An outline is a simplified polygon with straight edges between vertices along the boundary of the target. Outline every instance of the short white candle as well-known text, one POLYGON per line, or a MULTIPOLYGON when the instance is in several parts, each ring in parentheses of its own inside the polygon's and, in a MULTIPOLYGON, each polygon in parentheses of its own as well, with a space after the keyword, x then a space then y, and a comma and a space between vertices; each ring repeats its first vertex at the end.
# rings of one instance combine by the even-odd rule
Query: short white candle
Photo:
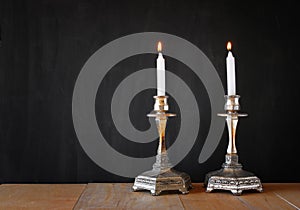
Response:
POLYGON ((230 41, 227 45, 228 55, 226 59, 227 69, 227 94, 230 95, 236 95, 235 72, 235 60, 231 51, 232 46, 230 41))
POLYGON ((164 96, 165 94, 165 61, 162 54, 162 46, 161 42, 159 42, 157 47, 158 53, 158 57, 156 63, 157 61, 157 96, 164 96))

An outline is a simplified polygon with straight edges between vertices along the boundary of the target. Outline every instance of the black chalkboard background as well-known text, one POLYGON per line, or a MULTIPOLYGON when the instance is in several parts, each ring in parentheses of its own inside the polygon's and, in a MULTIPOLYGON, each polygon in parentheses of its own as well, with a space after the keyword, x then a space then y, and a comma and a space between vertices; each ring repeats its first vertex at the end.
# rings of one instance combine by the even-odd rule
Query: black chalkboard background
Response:
MULTIPOLYGON (((289 1, 279 3, 262 1, 213 1, 209 0, 181 1, 166 0, 162 1, 54 0, 25 1, 21 0, 1 0, 0 7, 1 42, 0 53, 0 183, 64 183, 97 182, 130 182, 134 180, 108 173, 95 164, 85 153, 79 143, 73 127, 72 114, 72 96, 75 83, 81 69, 89 57, 97 50, 107 43, 125 35, 148 31, 169 33, 186 39, 202 50, 214 65, 225 87, 226 83, 225 58, 227 53, 225 44, 229 40, 233 41, 237 73, 237 89, 241 97, 242 110, 250 116, 240 120, 238 131, 238 151, 244 168, 255 173, 264 182, 300 182, 300 175, 298 121, 299 96, 298 92, 299 58, 299 17, 295 4, 289 1)), ((188 172, 194 182, 203 182, 205 173, 219 168, 223 162, 227 144, 227 130, 224 130, 223 137, 212 157, 205 163, 199 164, 197 160, 203 141, 199 142, 176 168, 188 172)), ((156 92, 150 90, 146 93, 150 97, 156 92)), ((153 147, 146 150, 149 154, 153 154, 153 147)), ((153 60, 153 68, 155 56, 150 56, 153 60)))

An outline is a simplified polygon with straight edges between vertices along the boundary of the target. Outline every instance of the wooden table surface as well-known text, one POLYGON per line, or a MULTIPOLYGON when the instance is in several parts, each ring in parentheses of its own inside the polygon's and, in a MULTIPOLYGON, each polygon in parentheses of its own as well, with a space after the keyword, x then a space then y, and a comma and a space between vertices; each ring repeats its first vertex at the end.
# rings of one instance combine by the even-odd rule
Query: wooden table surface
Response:
POLYGON ((151 196, 149 191, 131 192, 132 183, 90 183, 88 184, 4 184, 0 185, 0 210, 19 209, 36 209, 40 210, 45 209, 73 209, 77 210, 82 209, 172 209, 265 209, 282 209, 286 210, 291 209, 300 209, 300 183, 267 183, 263 184, 264 192, 261 193, 257 192, 244 191, 241 196, 234 196, 228 191, 214 191, 210 193, 206 193, 202 183, 193 183, 193 189, 191 189, 189 194, 183 195, 176 192, 169 194, 163 194, 159 196, 151 196))

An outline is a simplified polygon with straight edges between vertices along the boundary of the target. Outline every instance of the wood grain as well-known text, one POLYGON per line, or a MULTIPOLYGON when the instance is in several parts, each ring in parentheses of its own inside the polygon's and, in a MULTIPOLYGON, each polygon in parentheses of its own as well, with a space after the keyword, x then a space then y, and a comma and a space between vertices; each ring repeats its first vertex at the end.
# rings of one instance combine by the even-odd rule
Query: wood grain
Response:
POLYGON ((149 191, 132 192, 131 188, 134 183, 91 183, 89 184, 8 184, 0 185, 0 210, 23 209, 43 210, 44 209, 57 209, 61 210, 68 209, 82 210, 91 209, 137 209, 141 210, 148 209, 202 209, 206 210, 213 209, 268 209, 272 210, 281 209, 287 210, 292 209, 300 209, 300 183, 269 183, 263 184, 264 192, 260 193, 255 191, 244 191, 241 196, 234 196, 228 191, 214 191, 210 193, 206 193, 202 183, 193 183, 193 189, 191 189, 189 194, 183 195, 178 192, 163 193, 159 196, 152 196, 149 191))
POLYGON ((84 184, 5 184, 0 186, 0 210, 19 209, 28 209, 33 210, 37 209, 41 210, 46 209, 51 209, 68 210, 73 208, 76 202, 83 191, 86 185, 84 184))
POLYGON ((278 184, 268 183, 264 185, 267 191, 274 194, 281 199, 290 204, 290 205, 295 207, 296 206, 299 210, 300 208, 300 183, 282 183, 278 184))
POLYGON ((179 195, 185 209, 192 209, 190 210, 199 209, 204 209, 202 210, 209 209, 248 209, 246 205, 241 202, 237 199, 236 200, 236 196, 232 196, 232 194, 226 191, 218 191, 210 193, 206 193, 202 183, 193 183, 193 188, 188 195, 179 195))
POLYGON ((95 184, 88 184, 87 188, 80 198, 74 210, 85 209, 140 209, 184 209, 179 198, 178 194, 172 194, 156 196, 152 196, 149 191, 132 192, 131 188, 133 184, 129 183, 117 184, 110 183, 102 184, 93 183, 95 184))

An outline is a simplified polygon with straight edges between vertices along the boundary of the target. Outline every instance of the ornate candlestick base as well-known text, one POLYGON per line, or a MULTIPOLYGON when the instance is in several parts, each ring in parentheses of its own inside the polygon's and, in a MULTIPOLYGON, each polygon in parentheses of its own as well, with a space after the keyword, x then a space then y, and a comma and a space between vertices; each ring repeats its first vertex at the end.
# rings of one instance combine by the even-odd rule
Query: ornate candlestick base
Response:
POLYGON ((246 171, 242 169, 242 165, 238 161, 238 157, 235 142, 235 137, 238 118, 239 117, 247 116, 247 114, 240 114, 236 111, 240 110, 240 106, 238 101, 239 97, 238 95, 232 95, 230 96, 225 96, 226 100, 225 109, 227 114, 218 114, 218 116, 226 117, 229 135, 229 142, 225 158, 225 162, 222 166, 222 169, 208 173, 205 178, 204 185, 206 188, 206 192, 210 192, 215 189, 225 190, 229 190, 235 195, 241 195, 243 190, 256 190, 262 193, 263 189, 260 179, 250 172, 246 171))
MULTIPOLYGON (((151 171, 147 171, 136 177, 135 180, 133 187, 133 191, 144 190, 150 190, 152 196, 153 195, 159 195, 162 191, 177 190, 181 192, 182 194, 186 194, 189 193, 189 189, 192 187, 191 182, 190 176, 186 173, 177 171, 170 167, 164 170, 162 170, 158 165, 157 169, 154 165, 151 171)), ((156 163, 153 165, 157 164, 157 161, 156 163)))
POLYGON ((159 135, 159 144, 155 162, 152 170, 147 171, 136 177, 133 187, 132 186, 133 191, 144 190, 150 190, 152 195, 159 195, 162 191, 177 190, 183 194, 187 194, 192 186, 190 176, 183 172, 176 171, 173 167, 169 160, 165 144, 165 131, 167 119, 169 117, 176 116, 175 114, 167 113, 166 112, 168 109, 167 100, 167 96, 154 96, 156 101, 154 107, 154 112, 147 115, 150 117, 155 117, 156 122, 159 135))
POLYGON ((215 189, 225 190, 229 190, 235 195, 241 195, 243 190, 256 190, 262 192, 263 190, 261 182, 259 178, 252 173, 242 169, 242 165, 238 161, 238 156, 234 155, 226 154, 226 162, 222 165, 222 169, 207 173, 205 179, 204 184, 206 187, 206 192, 210 192, 215 189))

